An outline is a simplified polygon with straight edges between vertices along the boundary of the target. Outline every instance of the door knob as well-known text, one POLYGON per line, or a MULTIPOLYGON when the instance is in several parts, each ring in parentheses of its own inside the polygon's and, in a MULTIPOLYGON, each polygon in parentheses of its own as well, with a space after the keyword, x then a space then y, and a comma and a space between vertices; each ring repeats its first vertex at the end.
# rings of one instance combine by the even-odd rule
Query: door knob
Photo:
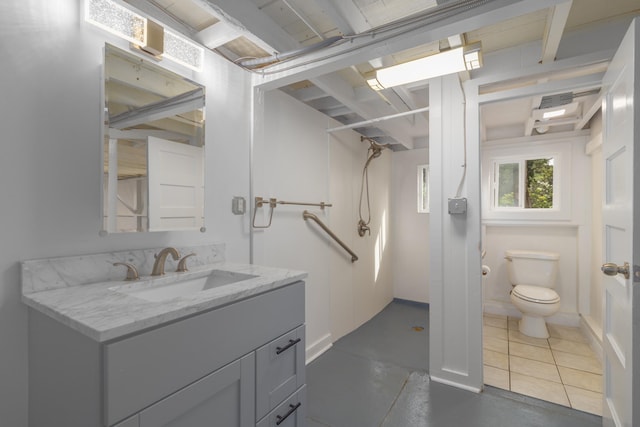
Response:
POLYGON ((630 275, 629 263, 625 262, 623 266, 619 266, 614 263, 606 263, 602 265, 601 269, 604 274, 611 276, 615 276, 618 274, 624 274, 625 279, 629 279, 630 275))

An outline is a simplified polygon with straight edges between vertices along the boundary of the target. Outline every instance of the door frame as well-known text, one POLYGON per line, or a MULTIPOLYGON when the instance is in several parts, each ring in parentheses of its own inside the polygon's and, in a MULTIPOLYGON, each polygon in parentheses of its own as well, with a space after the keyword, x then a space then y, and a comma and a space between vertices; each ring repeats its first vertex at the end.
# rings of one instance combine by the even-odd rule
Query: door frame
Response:
MULTIPOLYGON (((483 86, 505 82, 519 78, 527 77, 531 78, 542 75, 610 61, 613 55, 614 51, 600 51, 540 65, 534 67, 520 68, 499 73, 489 73, 485 76, 463 82, 466 99, 466 124, 467 146, 480 145, 480 106, 485 104, 536 95, 546 95, 550 93, 558 93, 575 90, 591 89, 598 78, 587 79, 580 77, 551 82, 541 82, 537 84, 514 89, 510 88, 485 94, 481 93, 483 86)), ((477 158, 468 158, 468 162, 474 162, 481 163, 481 151, 477 150, 477 158)), ((481 243, 483 234, 481 230, 478 236, 471 236, 471 242, 475 239, 481 243)), ((475 322, 482 322, 482 318, 476 319, 468 318, 470 329, 475 322)), ((578 278, 581 283, 588 277, 588 271, 582 273, 578 278)), ((471 218, 481 223, 481 209, 478 209, 476 214, 478 218, 471 218)), ((482 198, 480 178, 476 183, 478 192, 482 198)), ((481 287, 482 276, 477 274, 477 286, 481 287)), ((579 300, 580 308, 584 307, 585 301, 579 300)), ((592 117, 598 110, 588 112, 592 117)), ((482 295, 478 304, 483 305, 482 295)), ((602 83, 600 77, 598 85, 599 88, 602 83)), ((481 272, 481 264, 476 270, 481 272)), ((478 384, 478 387, 483 388, 484 384, 478 384)), ((482 349, 478 349, 479 354, 482 354, 482 349)), ((467 186, 475 184, 470 181, 467 186)), ((485 380, 481 374, 482 382, 485 380)), ((582 122, 586 124, 587 119, 582 122)))

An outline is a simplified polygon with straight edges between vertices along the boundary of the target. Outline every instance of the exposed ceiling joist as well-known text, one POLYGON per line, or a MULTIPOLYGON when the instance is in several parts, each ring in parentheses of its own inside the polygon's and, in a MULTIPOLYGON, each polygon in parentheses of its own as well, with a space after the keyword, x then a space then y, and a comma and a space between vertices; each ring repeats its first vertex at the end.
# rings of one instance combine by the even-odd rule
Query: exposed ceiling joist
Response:
POLYGON ((385 35, 377 34, 373 37, 361 37, 342 44, 270 67, 263 75, 254 75, 254 84, 264 89, 275 89, 302 80, 312 78, 348 67, 356 63, 360 63, 408 49, 423 44, 446 38, 453 35, 467 32, 481 27, 498 23, 511 18, 566 2, 562 0, 491 0, 491 1, 448 17, 431 22, 418 22, 409 31, 405 28, 392 31, 385 35))
MULTIPOLYGON (((331 93, 333 97, 366 120, 378 117, 381 114, 369 104, 359 102, 353 89, 350 85, 338 76, 331 74, 332 75, 322 76, 314 79, 314 83, 323 90, 331 93)), ((390 135, 400 143, 409 149, 413 148, 413 142, 412 137, 406 131, 407 125, 399 125, 396 123, 387 122, 379 127, 390 135)))
POLYGON ((388 120, 414 115, 428 111, 430 107, 424 107, 419 109, 408 111, 403 112, 391 115, 363 121, 341 126, 334 128, 328 129, 327 132, 333 132, 361 127, 376 123, 379 123, 388 120))
POLYGON ((325 38, 321 31, 312 23, 310 21, 303 11, 293 3, 289 0, 281 0, 309 29, 311 29, 314 34, 322 40, 326 39, 325 38))
POLYGON ((577 69, 590 66, 595 66, 608 63, 613 56, 616 50, 602 50, 583 55, 568 58, 544 64, 539 64, 536 66, 525 66, 514 62, 510 63, 513 67, 509 70, 504 67, 502 72, 497 72, 481 77, 477 77, 473 79, 475 85, 481 87, 481 91, 486 87, 497 83, 512 81, 518 79, 539 77, 537 78, 543 78, 554 73, 577 69))
POLYGON ((350 35, 362 32, 372 28, 353 1, 335 0, 314 0, 327 14, 333 21, 342 34, 346 35, 350 35))
POLYGON ((160 21, 174 30, 191 37, 194 35, 194 30, 165 12, 164 10, 145 0, 124 0, 129 4, 144 14, 160 21))
MULTIPOLYGON (((281 33, 278 41, 272 46, 277 50, 282 51, 286 49, 296 49, 301 46, 287 34, 272 20, 248 0, 216 0, 219 13, 245 27, 254 28, 259 23, 261 29, 254 34, 272 33, 281 33), (243 14, 234 15, 244 10, 252 11, 247 15, 243 14), (251 3, 251 5, 241 5, 244 3, 251 3), (278 43, 287 43, 282 45, 278 43)), ((312 79, 310 81, 329 96, 339 101, 348 109, 366 119, 372 119, 383 114, 388 114, 392 112, 387 105, 382 112, 368 105, 362 105, 355 95, 352 86, 336 73, 330 74, 312 79)), ((413 143, 411 135, 406 130, 406 126, 389 123, 382 128, 404 146, 411 148, 413 143)))
POLYGON ((195 35, 195 39, 210 49, 214 49, 227 43, 239 37, 244 34, 237 31, 227 23, 223 21, 220 21, 202 30, 195 35))
POLYGON ((538 95, 542 94, 549 95, 578 90, 586 91, 600 88, 602 84, 602 79, 604 73, 593 74, 569 79, 558 80, 497 92, 487 94, 479 95, 478 100, 480 104, 485 103, 501 101, 538 95))
POLYGON ((543 63, 554 61, 557 53, 558 49, 572 4, 572 0, 570 0, 550 8, 548 15, 543 38, 543 43, 541 61, 543 63))
POLYGON ((595 114, 601 109, 603 98, 603 93, 600 93, 598 97, 594 101, 586 110, 583 114, 582 119, 574 125, 574 130, 578 131, 583 129, 595 114))
POLYGON ((260 10, 253 2, 246 0, 217 0, 213 1, 203 0, 192 0, 199 4, 217 18, 228 25, 267 52, 274 52, 294 49, 298 47, 298 43, 294 40, 279 26, 267 15, 260 10))
POLYGON ((314 100, 322 98, 328 95, 322 90, 315 86, 310 86, 295 91, 292 94, 294 97, 302 102, 307 103, 314 100))

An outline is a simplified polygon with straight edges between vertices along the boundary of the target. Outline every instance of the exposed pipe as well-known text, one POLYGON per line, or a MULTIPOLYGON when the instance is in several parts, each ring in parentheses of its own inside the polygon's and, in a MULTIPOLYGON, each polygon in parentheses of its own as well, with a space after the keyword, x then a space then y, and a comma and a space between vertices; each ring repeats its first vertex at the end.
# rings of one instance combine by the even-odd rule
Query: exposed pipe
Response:
POLYGON ((278 62, 308 53, 333 45, 339 41, 343 40, 343 36, 333 36, 315 44, 290 51, 282 53, 276 53, 268 57, 247 60, 239 62, 239 65, 243 67, 254 67, 274 62, 278 62))
POLYGON ((327 132, 331 133, 343 130, 356 128, 359 127, 388 120, 403 117, 409 115, 417 114, 423 112, 429 111, 429 106, 408 111, 385 116, 349 124, 333 128, 327 129, 327 132))
POLYGON ((383 149, 387 147, 379 144, 371 138, 361 136, 361 141, 367 140, 370 145, 367 152, 372 154, 369 154, 363 169, 361 188, 359 203, 359 219, 357 227, 359 236, 363 238, 367 231, 370 235, 370 229, 369 224, 371 220, 371 214, 369 193, 368 174, 368 167, 373 159, 381 156, 383 149), (362 214, 362 205, 363 195, 365 192, 366 187, 367 216, 367 220, 365 221, 362 214))
MULTIPOLYGON (((396 37, 424 25, 434 22, 440 19, 444 19, 474 8, 475 8, 494 0, 459 0, 445 3, 429 9, 425 12, 419 13, 354 35, 344 35, 339 37, 344 41, 351 41, 356 38, 367 37, 371 38, 371 42, 352 48, 353 49, 361 49, 369 44, 376 43, 385 40, 390 37, 396 37), (390 35, 382 35, 388 32, 394 32, 390 35)), ((266 67, 259 70, 259 74, 266 75, 283 72, 297 67, 306 65, 331 58, 335 55, 331 53, 323 57, 315 58, 305 62, 286 67, 280 67, 275 70, 270 70, 266 67)), ((351 49, 347 49, 340 52, 341 56, 349 53, 351 49)), ((270 62, 277 61, 272 59, 270 62)))

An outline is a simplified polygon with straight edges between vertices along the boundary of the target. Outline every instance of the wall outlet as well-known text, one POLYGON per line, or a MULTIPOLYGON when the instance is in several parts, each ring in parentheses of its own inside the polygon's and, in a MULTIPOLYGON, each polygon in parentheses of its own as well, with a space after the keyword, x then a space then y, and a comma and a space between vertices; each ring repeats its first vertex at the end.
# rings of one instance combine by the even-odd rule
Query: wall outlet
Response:
POLYGON ((465 214, 467 210, 467 198, 448 198, 448 214, 465 214))

